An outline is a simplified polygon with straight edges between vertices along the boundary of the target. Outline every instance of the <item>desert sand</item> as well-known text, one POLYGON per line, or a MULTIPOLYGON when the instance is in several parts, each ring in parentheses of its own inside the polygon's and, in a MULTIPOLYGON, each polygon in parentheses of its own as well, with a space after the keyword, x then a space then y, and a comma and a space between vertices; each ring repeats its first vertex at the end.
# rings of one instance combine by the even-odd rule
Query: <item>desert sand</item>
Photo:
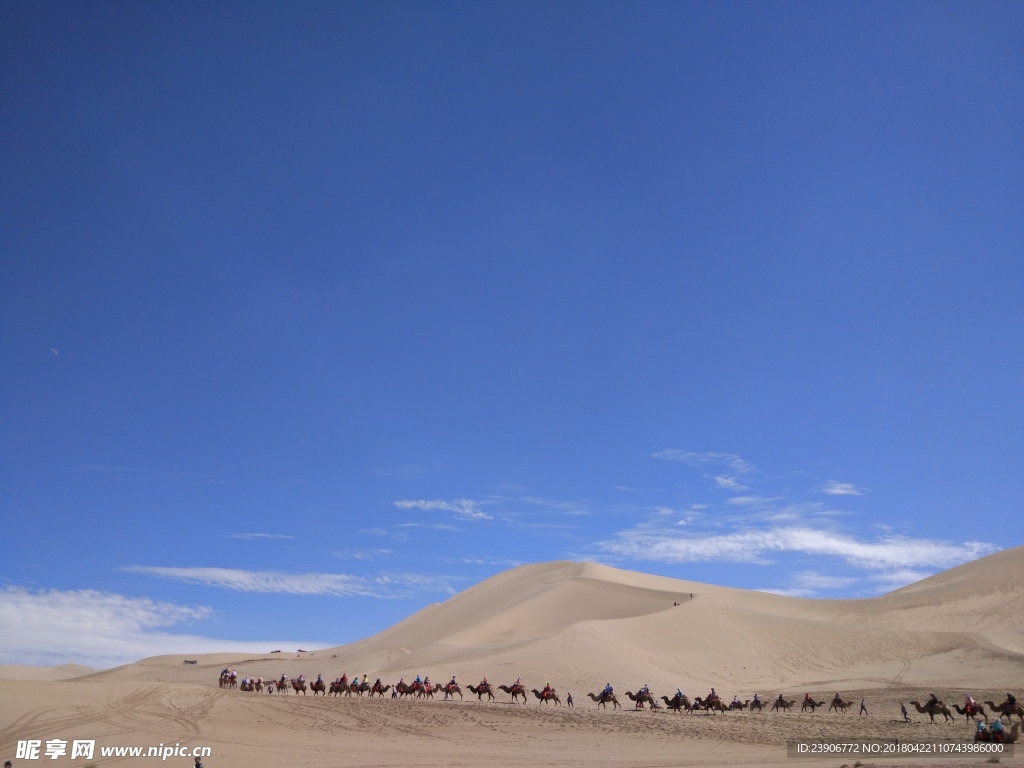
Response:
MULTIPOLYGON (((925 699, 932 690, 945 702, 962 704, 967 695, 1002 702, 1007 691, 1024 694, 1024 547, 1017 547, 950 570, 881 597, 857 600, 818 600, 785 597, 629 572, 591 563, 554 562, 523 566, 506 571, 360 642, 306 653, 269 654, 258 659, 229 653, 191 656, 198 663, 184 666, 184 657, 154 657, 99 673, 70 665, 46 670, 0 667, 0 753, 13 759, 17 740, 93 738, 101 745, 209 744, 207 768, 286 763, 299 766, 484 765, 598 765, 602 766, 755 765, 790 762, 802 765, 854 766, 856 758, 788 759, 786 740, 875 738, 968 740, 974 727, 964 718, 933 724, 911 709, 913 723, 902 723, 898 703, 925 699), (225 666, 251 678, 369 676, 391 683, 425 673, 438 682, 456 675, 463 686, 484 676, 497 685, 522 677, 528 688, 542 688, 548 680, 562 695, 572 692, 576 707, 511 703, 505 693, 492 702, 480 702, 464 688, 465 699, 453 702, 257 694, 219 688, 216 677, 225 666), (817 712, 696 714, 636 711, 623 694, 647 683, 655 695, 672 695, 678 686, 692 698, 715 688, 728 701, 758 694, 769 703, 780 693, 799 702, 807 692, 827 702, 837 690, 847 700, 866 700, 868 715, 817 712), (586 696, 608 682, 614 685, 624 709, 601 711, 586 696)), ((875 760, 884 765, 979 764, 985 760, 875 760)), ((140 758, 97 758, 94 763, 148 761, 140 758)), ((46 764, 84 765, 62 757, 46 764)), ((178 757, 166 762, 184 766, 192 760, 178 757)), ((1024 765, 1023 755, 1001 765, 1024 765)))

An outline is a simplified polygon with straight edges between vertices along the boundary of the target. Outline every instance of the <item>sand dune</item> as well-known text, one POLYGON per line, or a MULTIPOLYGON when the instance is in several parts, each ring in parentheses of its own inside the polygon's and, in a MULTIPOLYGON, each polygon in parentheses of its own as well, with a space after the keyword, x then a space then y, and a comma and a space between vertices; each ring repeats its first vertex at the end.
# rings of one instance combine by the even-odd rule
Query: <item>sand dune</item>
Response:
MULTIPOLYGON (((344 755, 330 763, 348 765, 451 764, 455 749, 466 764, 533 764, 534 758, 521 751, 524 739, 564 765, 760 764, 783 761, 785 739, 808 736, 916 737, 941 733, 917 718, 909 725, 898 718, 898 705, 935 689, 947 701, 959 701, 968 693, 1001 700, 1003 691, 1024 688, 1024 546, 960 566, 879 598, 855 600, 808 600, 740 590, 620 570, 592 563, 552 562, 508 570, 360 642, 311 652, 247 657, 229 653, 192 656, 199 663, 183 666, 181 656, 154 657, 111 670, 3 668, 19 681, 0 682, 0 695, 13 704, 0 719, 0 749, 49 723, 70 723, 80 730, 131 736, 139 743, 176 738, 221 745, 219 764, 240 765, 269 759, 316 765, 324 754, 344 755), (439 681, 455 674, 465 684, 486 675, 497 684, 521 676, 530 688, 550 683, 576 696, 578 708, 570 712, 500 704, 376 701, 271 696, 218 690, 215 680, 223 666, 233 666, 244 677, 371 675, 391 682, 420 673, 439 681), (827 695, 833 691, 870 700, 871 716, 729 714, 731 720, 629 712, 597 713, 583 695, 608 681, 620 692, 648 683, 656 694, 671 694, 678 686, 693 697, 715 686, 724 696, 827 695)), ((967 738, 971 727, 965 720, 943 726, 943 738, 967 738)))

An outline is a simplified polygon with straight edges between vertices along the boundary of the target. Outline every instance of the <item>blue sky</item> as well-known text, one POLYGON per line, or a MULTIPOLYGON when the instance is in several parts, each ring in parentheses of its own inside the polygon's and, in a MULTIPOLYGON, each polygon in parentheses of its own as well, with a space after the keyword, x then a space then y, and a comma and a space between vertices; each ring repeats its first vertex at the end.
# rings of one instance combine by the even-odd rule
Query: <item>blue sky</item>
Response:
POLYGON ((735 586, 819 597, 874 595, 1001 548, 1022 544, 1024 329, 1024 150, 1024 7, 1011 3, 439 3, 10 3, 0 7, 0 510, 5 548, 0 573, 0 662, 104 664, 164 652, 335 644, 359 639, 514 564, 568 558, 735 586), (284 611, 304 621, 267 625, 284 611))

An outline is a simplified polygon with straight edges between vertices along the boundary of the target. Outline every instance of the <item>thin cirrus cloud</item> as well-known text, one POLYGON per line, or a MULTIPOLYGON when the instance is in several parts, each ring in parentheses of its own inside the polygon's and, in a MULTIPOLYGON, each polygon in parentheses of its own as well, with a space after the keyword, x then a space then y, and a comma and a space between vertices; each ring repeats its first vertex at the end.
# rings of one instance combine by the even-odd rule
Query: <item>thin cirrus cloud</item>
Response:
POLYGON ((393 505, 402 509, 438 510, 451 511, 456 518, 466 520, 494 520, 493 516, 482 511, 479 504, 474 500, 462 498, 453 501, 437 500, 396 500, 393 505))
POLYGON ((226 535, 227 538, 231 538, 243 540, 288 540, 296 538, 291 535, 263 533, 236 533, 226 535))
POLYGON ((126 566, 121 571, 157 576, 193 584, 224 588, 243 592, 302 595, 321 595, 343 597, 399 598, 422 592, 439 592, 453 593, 447 577, 412 574, 385 574, 370 578, 344 574, 320 573, 287 573, 271 571, 255 571, 210 567, 174 567, 126 566))
POLYGON ((749 486, 742 485, 733 477, 722 475, 714 476, 714 479, 718 487, 724 489, 734 491, 742 491, 749 490, 749 486))
POLYGON ((192 654, 233 651, 257 654, 276 648, 322 648, 326 643, 302 640, 235 641, 167 631, 172 628, 204 621, 212 616, 213 610, 204 606, 186 606, 92 590, 38 591, 12 586, 0 591, 0 663, 47 665, 77 663, 96 668, 105 668, 160 654, 192 654))
POLYGON ((716 452, 694 452, 678 449, 666 449, 652 454, 652 457, 674 461, 696 466, 703 465, 719 465, 726 466, 740 474, 748 474, 756 471, 756 467, 735 454, 716 452))
POLYGON ((829 480, 821 489, 822 492, 829 495, 841 495, 858 496, 863 495, 863 491, 855 485, 851 483, 845 483, 829 480))
POLYGON ((749 530, 708 536, 683 536, 676 533, 636 530, 621 532, 613 539, 599 543, 597 547, 607 553, 632 559, 675 563, 713 561, 768 563, 772 553, 792 553, 840 558, 851 566, 868 569, 893 571, 918 567, 951 567, 997 551, 994 545, 981 542, 967 542, 959 544, 933 540, 888 536, 872 541, 863 541, 844 534, 805 527, 776 527, 763 530, 749 530))

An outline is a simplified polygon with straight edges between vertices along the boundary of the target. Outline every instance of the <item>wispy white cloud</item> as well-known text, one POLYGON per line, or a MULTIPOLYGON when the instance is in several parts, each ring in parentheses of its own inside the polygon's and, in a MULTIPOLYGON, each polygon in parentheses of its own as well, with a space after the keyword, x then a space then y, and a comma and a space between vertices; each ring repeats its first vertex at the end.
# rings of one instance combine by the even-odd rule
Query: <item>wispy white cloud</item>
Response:
POLYGON ((859 496, 863 494, 863 490, 851 483, 844 483, 830 480, 821 488, 821 492, 831 495, 846 495, 859 496))
POLYGON ((890 570, 915 567, 950 567, 996 551, 998 547, 984 542, 968 542, 956 544, 940 541, 889 536, 872 541, 862 541, 844 534, 805 527, 776 527, 763 530, 750 530, 707 536, 685 536, 675 532, 633 530, 620 533, 613 539, 597 544, 602 551, 632 559, 678 563, 708 561, 766 563, 770 554, 787 552, 800 554, 837 557, 854 566, 869 569, 890 570))
POLYGON ((185 655, 223 651, 265 653, 274 648, 324 647, 326 643, 290 640, 238 641, 169 632, 169 628, 203 621, 212 615, 212 609, 204 606, 186 606, 90 590, 60 591, 33 591, 14 586, 0 590, 0 663, 47 665, 75 662, 96 668, 106 668, 154 655, 178 653, 185 655))
POLYGON ((437 500, 398 500, 394 502, 394 506, 404 509, 437 510, 451 511, 458 519, 471 520, 494 520, 493 516, 484 512, 476 501, 464 498, 460 498, 453 501, 437 500))
POLYGON ((754 591, 765 593, 789 597, 802 597, 800 598, 813 597, 816 591, 809 589, 798 588, 788 589, 765 588, 761 588, 754 591))
POLYGON ((226 535, 227 538, 231 538, 245 540, 285 540, 294 539, 295 537, 291 535, 263 533, 236 533, 226 535))
POLYGON ((852 577, 842 577, 825 574, 821 574, 814 571, 805 571, 794 574, 792 581, 802 588, 808 590, 828 590, 839 589, 850 586, 859 580, 852 577))
POLYGON ((287 573, 272 571, 254 571, 208 567, 196 567, 184 568, 174 567, 128 566, 123 571, 173 579, 187 583, 223 588, 245 592, 303 595, 325 595, 343 597, 364 597, 387 598, 405 597, 420 591, 447 591, 449 578, 412 574, 388 574, 374 578, 369 578, 345 574, 319 573, 287 573))
POLYGON ((390 557, 395 554, 395 550, 378 548, 370 548, 372 549, 336 551, 332 552, 333 555, 341 559, 370 560, 390 557))
POLYGON ((681 462, 695 466, 713 464, 728 466, 734 471, 741 474, 747 474, 757 470, 754 466, 737 455, 733 454, 714 452, 693 452, 677 449, 667 449, 652 453, 652 457, 681 462))
POLYGON ((877 592, 887 592, 895 590, 926 578, 932 574, 928 572, 908 568, 870 576, 870 580, 878 583, 877 592))
POLYGON ((714 479, 719 488, 735 491, 740 491, 749 490, 749 487, 741 484, 734 477, 723 475, 714 476, 714 479))

